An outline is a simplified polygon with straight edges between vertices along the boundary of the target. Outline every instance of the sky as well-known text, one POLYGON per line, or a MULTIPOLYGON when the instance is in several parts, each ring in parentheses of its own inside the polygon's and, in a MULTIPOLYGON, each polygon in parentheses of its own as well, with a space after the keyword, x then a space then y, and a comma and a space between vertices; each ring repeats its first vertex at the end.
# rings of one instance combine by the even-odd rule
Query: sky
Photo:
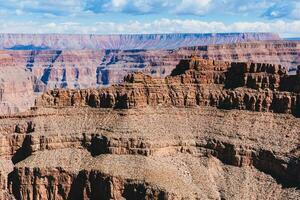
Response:
POLYGON ((125 34, 144 33, 195 33, 240 32, 273 32, 278 33, 283 37, 300 37, 300 0, 0 0, 0 32, 5 33, 47 33, 98 34, 117 34, 121 33, 125 34))

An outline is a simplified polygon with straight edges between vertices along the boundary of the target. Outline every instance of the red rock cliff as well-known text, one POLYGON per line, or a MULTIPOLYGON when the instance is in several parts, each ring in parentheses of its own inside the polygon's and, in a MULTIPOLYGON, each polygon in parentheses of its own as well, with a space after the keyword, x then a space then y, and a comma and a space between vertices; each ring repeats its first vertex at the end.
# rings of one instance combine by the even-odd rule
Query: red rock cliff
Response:
POLYGON ((124 78, 124 84, 116 85, 108 88, 100 89, 72 90, 52 90, 47 92, 37 99, 36 106, 81 106, 88 105, 92 107, 113 108, 126 108, 150 106, 171 106, 182 107, 202 105, 213 106, 225 109, 240 109, 256 111, 270 111, 282 113, 298 113, 300 103, 298 87, 293 84, 289 87, 286 85, 290 83, 297 83, 300 79, 299 75, 287 75, 286 69, 279 65, 259 63, 233 63, 193 58, 190 60, 182 60, 173 71, 170 76, 163 78, 155 78, 139 73, 130 74, 124 78))
POLYGON ((193 56, 212 59, 216 60, 231 61, 279 64, 286 67, 295 67, 300 64, 299 47, 299 42, 281 41, 273 41, 271 42, 256 42, 233 44, 214 45, 194 47, 189 47, 172 50, 70 50, 45 50, 23 51, 0 51, 1 90, 3 95, 0 108, 3 113, 22 111, 33 105, 33 96, 50 89, 58 88, 81 89, 111 85, 123 81, 123 77, 129 73, 136 71, 141 71, 149 75, 160 77, 164 77, 170 74, 178 62, 182 59, 187 59, 193 56))

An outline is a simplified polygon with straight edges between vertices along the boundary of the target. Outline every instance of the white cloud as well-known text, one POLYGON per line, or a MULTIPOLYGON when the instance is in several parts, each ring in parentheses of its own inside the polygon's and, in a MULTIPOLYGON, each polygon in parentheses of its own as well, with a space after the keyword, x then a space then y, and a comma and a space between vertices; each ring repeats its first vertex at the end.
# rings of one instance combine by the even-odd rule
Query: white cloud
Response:
POLYGON ((118 12, 123 10, 124 8, 128 3, 128 1, 126 0, 111 0, 111 1, 104 4, 102 6, 104 9, 118 12))
POLYGON ((299 0, 290 0, 288 1, 278 1, 271 6, 264 12, 263 16, 264 16, 270 19, 282 18, 291 19, 300 19, 300 11, 299 13, 300 8, 300 4, 299 0))
MULTIPOLYGON (((252 14, 256 13, 257 17, 263 14, 268 9, 276 5, 282 1, 278 0, 213 0, 85 0, 86 4, 86 9, 96 13, 111 12, 118 12, 134 14, 158 13, 163 14, 184 14, 195 15, 218 14, 224 14, 228 13, 235 14, 252 14)), ((290 0, 291 3, 287 2, 286 5, 291 5, 297 0, 290 0)))
POLYGON ((292 10, 290 14, 292 18, 296 19, 300 19, 300 2, 299 2, 295 4, 293 9, 292 10))
POLYGON ((242 14, 245 15, 250 14, 255 17, 265 16, 272 19, 286 16, 291 18, 300 19, 299 9, 300 5, 299 0, 291 0, 287 1, 277 0, 201 0, 20 0, 0 0, 0 10, 6 10, 10 13, 18 11, 17 14, 23 14, 38 13, 59 16, 79 15, 84 13, 87 11, 95 13, 112 13, 110 12, 133 14, 133 15, 140 14, 157 13, 165 16, 169 14, 192 15, 225 15, 229 13, 237 16, 242 14))
POLYGON ((175 13, 182 14, 188 14, 203 15, 207 13, 212 6, 212 0, 181 0, 177 6, 176 5, 175 13))
POLYGON ((85 4, 85 0, 84 1, 80 0, 21 0, 23 1, 17 0, 0 0, 0 4, 2 9, 11 10, 17 10, 28 13, 28 12, 35 13, 49 13, 57 15, 65 15, 73 13, 80 12, 83 10, 85 4))
POLYGON ((23 14, 23 11, 19 9, 18 10, 17 8, 15 12, 17 16, 18 14, 18 16, 23 14))
POLYGON ((21 23, 23 24, 4 22, 4 21, 0 23, 0 29, 2 32, 19 33, 73 33, 96 34, 121 34, 130 33, 128 34, 137 33, 201 33, 234 32, 276 32, 282 35, 291 37, 300 35, 300 20, 290 22, 286 22, 282 20, 279 20, 271 22, 239 22, 228 24, 219 21, 209 22, 198 20, 187 20, 165 19, 161 19, 150 22, 134 21, 125 23, 103 22, 99 22, 88 24, 83 24, 76 22, 68 22, 60 23, 54 22, 46 24, 41 24, 33 22, 21 23))
POLYGON ((86 8, 96 13, 107 12, 120 12, 134 14, 158 13, 169 14, 187 14, 202 15, 207 13, 212 6, 213 1, 220 1, 218 0, 107 0, 101 1, 91 0, 87 0, 86 8))

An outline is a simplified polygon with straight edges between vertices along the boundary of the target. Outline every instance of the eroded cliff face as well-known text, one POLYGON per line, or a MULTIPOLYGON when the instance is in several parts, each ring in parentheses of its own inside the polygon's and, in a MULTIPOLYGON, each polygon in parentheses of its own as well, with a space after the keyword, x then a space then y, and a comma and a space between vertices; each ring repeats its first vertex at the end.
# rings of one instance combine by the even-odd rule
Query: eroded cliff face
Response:
POLYGON ((286 114, 259 113, 244 111, 222 111, 212 108, 201 107, 193 108, 155 108, 131 109, 122 110, 79 108, 43 109, 33 112, 30 117, 25 115, 18 119, 11 119, 1 120, 1 126, 9 124, 13 126, 31 119, 35 125, 34 131, 30 133, 18 133, 8 132, 8 137, 12 134, 28 136, 18 151, 28 153, 16 161, 17 154, 12 154, 15 164, 15 168, 8 176, 9 191, 18 199, 173 199, 194 199, 198 198, 211 199, 232 199, 249 198, 260 199, 264 197, 268 199, 298 199, 300 194, 296 188, 299 183, 299 148, 297 147, 299 139, 299 127, 298 119, 286 114))
POLYGON ((120 50, 45 50, 23 51, 0 51, 1 88, 1 93, 4 98, 1 102, 1 111, 4 113, 11 113, 28 108, 34 104, 33 97, 48 89, 59 88, 80 89, 95 87, 102 87, 122 82, 124 76, 131 72, 140 71, 146 74, 158 77, 164 77, 170 74, 171 72, 181 59, 187 59, 193 56, 225 61, 236 61, 279 64, 286 67, 296 67, 300 64, 299 47, 299 42, 287 41, 274 41, 270 42, 258 42, 191 47, 181 48, 174 50, 128 50, 124 51, 120 50))
POLYGON ((167 78, 156 78, 140 73, 134 73, 124 77, 124 83, 101 89, 69 90, 58 89, 49 91, 36 100, 36 106, 29 111, 13 116, 2 116, 0 120, 1 136, 0 156, 4 164, 11 167, 1 169, 1 187, 6 194, 19 200, 48 199, 233 199, 299 199, 300 173, 300 154, 299 143, 300 139, 299 106, 299 88, 286 86, 291 85, 296 86, 299 80, 299 74, 290 76, 284 68, 275 64, 241 63, 234 63, 194 58, 180 62, 167 78))
POLYGON ((10 114, 21 111, 25 111, 30 107, 34 105, 35 95, 33 89, 34 82, 32 74, 26 71, 23 66, 16 63, 14 59, 9 55, 4 53, 0 53, 0 66, 1 64, 0 71, 0 112, 3 114, 10 114))
POLYGON ((88 105, 92 107, 105 108, 130 108, 150 106, 160 106, 160 105, 181 107, 196 106, 213 106, 224 109, 236 109, 256 111, 269 111, 281 113, 290 113, 298 115, 300 102, 299 95, 299 84, 300 76, 299 72, 295 75, 288 75, 287 70, 280 65, 267 64, 263 63, 233 63, 193 58, 190 60, 182 60, 173 71, 170 76, 163 78, 153 78, 140 72, 130 74, 124 78, 124 83, 113 87, 97 89, 75 90, 50 90, 35 101, 37 106, 83 106, 88 105))

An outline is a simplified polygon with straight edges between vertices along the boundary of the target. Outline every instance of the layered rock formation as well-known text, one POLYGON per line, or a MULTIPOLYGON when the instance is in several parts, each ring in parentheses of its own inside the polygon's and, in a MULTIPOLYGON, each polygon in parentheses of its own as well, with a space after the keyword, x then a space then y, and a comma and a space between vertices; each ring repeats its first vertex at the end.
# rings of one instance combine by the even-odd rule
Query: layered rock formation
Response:
POLYGON ((270 42, 257 42, 245 43, 181 48, 174 50, 83 50, 47 50, 25 51, 1 51, 0 68, 3 72, 1 82, 3 83, 1 88, 6 98, 14 101, 1 101, 6 108, 1 110, 4 112, 23 110, 33 104, 33 98, 23 98, 24 95, 33 96, 48 89, 59 88, 84 88, 105 86, 121 82, 126 74, 136 71, 142 71, 153 76, 163 77, 169 75, 179 61, 194 56, 226 61, 248 61, 265 63, 280 64, 283 66, 294 68, 300 65, 300 51, 299 42, 285 41, 274 41, 270 42), (15 85, 15 89, 11 90, 12 85, 15 85))
POLYGON ((25 50, 41 50, 46 49, 63 50, 67 49, 71 50, 94 49, 94 50, 103 49, 119 49, 123 50, 142 49, 174 49, 179 47, 215 44, 221 44, 254 41, 279 40, 281 39, 278 34, 268 33, 229 33, 207 34, 183 34, 179 33, 177 34, 148 34, 116 35, 92 35, 58 34, 0 34, 0 49, 25 50))
POLYGON ((282 113, 289 113, 298 114, 300 102, 299 89, 300 74, 294 75, 288 75, 287 70, 280 65, 267 64, 263 63, 233 63, 193 58, 190 60, 182 60, 168 77, 164 78, 153 78, 140 72, 128 75, 124 80, 124 84, 108 88, 79 90, 55 90, 49 91, 38 98, 36 104, 48 107, 57 106, 83 106, 88 105, 92 107, 107 108, 130 108, 163 105, 181 107, 201 105, 215 106, 219 108, 228 109, 239 109, 257 111, 270 111, 282 113))
POLYGON ((25 110, 32 106, 34 102, 35 96, 33 89, 34 82, 32 74, 26 71, 22 65, 18 65, 10 55, 6 54, 0 54, 0 61, 1 65, 0 70, 0 110, 2 114, 7 114, 25 110))
POLYGON ((250 63, 234 63, 193 58, 189 60, 182 60, 167 78, 154 78, 138 72, 125 76, 124 83, 107 88, 78 90, 65 90, 57 89, 49 91, 36 100, 36 106, 27 112, 13 116, 2 116, 0 120, 1 136, 0 156, 8 168, 1 169, 1 186, 8 198, 25 199, 202 199, 299 199, 300 173, 300 153, 299 144, 300 138, 299 107, 299 88, 285 86, 300 80, 300 74, 287 76, 287 71, 281 65, 250 63))

